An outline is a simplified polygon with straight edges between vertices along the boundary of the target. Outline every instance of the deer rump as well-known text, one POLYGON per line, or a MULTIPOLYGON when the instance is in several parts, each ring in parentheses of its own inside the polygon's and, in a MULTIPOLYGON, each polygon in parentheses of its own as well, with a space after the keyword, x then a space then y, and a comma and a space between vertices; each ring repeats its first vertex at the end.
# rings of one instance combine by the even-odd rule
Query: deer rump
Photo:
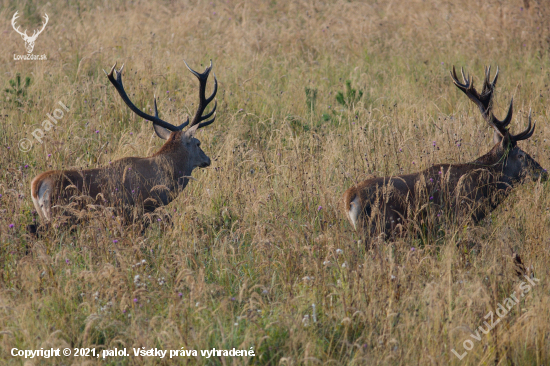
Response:
POLYGON ((346 191, 344 198, 346 215, 356 230, 365 230, 370 233, 383 232, 387 235, 400 234, 411 228, 421 229, 423 225, 432 225, 442 222, 443 219, 480 221, 499 204, 510 186, 500 181, 492 170, 472 164, 440 164, 418 173, 389 177, 379 177, 368 179, 346 191))

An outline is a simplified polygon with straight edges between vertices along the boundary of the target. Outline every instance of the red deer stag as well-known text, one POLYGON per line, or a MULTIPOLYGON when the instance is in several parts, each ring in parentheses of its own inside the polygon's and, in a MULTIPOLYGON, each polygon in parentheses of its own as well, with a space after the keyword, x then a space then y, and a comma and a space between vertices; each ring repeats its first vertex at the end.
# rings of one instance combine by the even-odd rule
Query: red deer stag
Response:
POLYGON ((470 216, 476 222, 480 221, 503 201, 513 187, 529 175, 534 179, 546 174, 545 170, 530 156, 517 146, 517 142, 532 137, 536 125, 531 126, 531 114, 529 114, 529 123, 526 130, 514 136, 506 128, 512 120, 513 101, 511 101, 507 116, 501 121, 494 117, 492 110, 492 98, 498 75, 498 67, 494 79, 490 83, 490 68, 485 68, 485 79, 481 95, 474 87, 473 80, 462 73, 463 83, 458 82, 454 66, 450 76, 456 86, 478 105, 485 120, 494 129, 495 145, 489 152, 474 161, 464 164, 439 164, 417 173, 397 176, 379 177, 368 179, 347 190, 343 195, 345 215, 356 230, 362 229, 373 234, 378 231, 382 231, 388 236, 395 233, 397 228, 406 228, 406 221, 416 219, 428 206, 440 210, 446 210, 457 215, 470 216))
POLYGON ((117 160, 104 167, 92 169, 59 170, 44 172, 33 179, 31 185, 31 194, 34 205, 43 222, 47 223, 68 204, 77 205, 78 196, 90 197, 95 204, 108 206, 117 209, 127 222, 143 213, 152 212, 158 207, 170 203, 187 185, 192 172, 197 167, 209 167, 211 160, 200 147, 200 141, 194 137, 197 130, 211 124, 216 118, 205 121, 214 115, 217 102, 209 113, 202 115, 206 107, 214 98, 217 92, 217 81, 214 75, 214 88, 210 97, 205 98, 205 89, 212 64, 201 74, 193 70, 185 63, 187 67, 199 80, 199 105, 190 126, 189 119, 178 127, 161 120, 158 116, 156 98, 154 98, 154 116, 148 115, 136 107, 130 100, 124 89, 122 82, 122 71, 124 66, 117 72, 115 64, 107 76, 127 106, 140 117, 152 122, 156 135, 166 141, 159 151, 147 158, 128 157, 117 160), (60 209, 53 213, 54 205, 60 209), (183 131, 188 124, 188 129, 183 131))

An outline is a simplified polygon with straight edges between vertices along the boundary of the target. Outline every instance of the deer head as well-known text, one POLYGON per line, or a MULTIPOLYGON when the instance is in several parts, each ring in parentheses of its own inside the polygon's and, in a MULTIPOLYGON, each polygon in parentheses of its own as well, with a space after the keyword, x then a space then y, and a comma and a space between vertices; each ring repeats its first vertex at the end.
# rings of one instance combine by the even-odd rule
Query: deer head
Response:
POLYGON ((493 102, 493 95, 499 72, 498 67, 493 81, 490 81, 490 67, 485 67, 485 80, 483 86, 482 92, 478 93, 474 86, 473 77, 465 76, 463 70, 461 70, 463 82, 459 82, 457 77, 455 67, 450 74, 455 85, 469 97, 472 101, 478 105, 483 117, 494 130, 494 138, 495 145, 489 154, 497 157, 497 162, 502 164, 502 175, 501 179, 504 183, 512 185, 513 183, 530 175, 534 180, 542 177, 547 180, 547 175, 546 170, 527 153, 518 147, 517 142, 523 140, 527 140, 533 135, 536 124, 531 124, 531 112, 529 112, 528 125, 527 129, 516 135, 512 135, 506 127, 511 123, 513 112, 513 99, 511 100, 507 115, 503 120, 497 119, 492 112, 493 102))
POLYGON ((205 92, 207 80, 212 67, 212 61, 202 74, 191 69, 184 60, 186 66, 199 80, 200 85, 199 90, 199 105, 189 128, 183 133, 183 128, 189 125, 189 119, 179 126, 175 126, 160 119, 158 116, 156 97, 154 97, 154 116, 149 115, 140 110, 131 102, 124 89, 122 82, 122 72, 124 65, 117 72, 115 63, 109 74, 106 73, 110 81, 114 86, 123 100, 131 110, 143 119, 153 122, 154 130, 158 137, 167 141, 163 146, 155 155, 163 155, 167 154, 175 156, 187 156, 187 165, 186 169, 189 173, 196 167, 204 168, 211 164, 211 160, 200 147, 200 142, 195 136, 197 130, 214 122, 215 116, 211 119, 207 121, 206 120, 214 115, 217 105, 217 101, 209 113, 203 115, 204 111, 208 105, 214 98, 217 92, 217 80, 214 74, 214 90, 210 96, 206 99, 205 92))
POLYGON ((13 29, 19 34, 20 34, 23 39, 25 42, 25 47, 27 51, 27 53, 31 54, 34 48, 34 43, 36 40, 39 34, 41 34, 45 28, 48 22, 49 18, 47 14, 44 15, 45 21, 42 27, 39 31, 35 30, 32 36, 28 36, 26 33, 27 29, 23 32, 19 31, 19 26, 16 27, 16 26, 15 22, 18 17, 18 13, 16 10, 16 12, 12 18, 12 21, 11 21, 13 29))

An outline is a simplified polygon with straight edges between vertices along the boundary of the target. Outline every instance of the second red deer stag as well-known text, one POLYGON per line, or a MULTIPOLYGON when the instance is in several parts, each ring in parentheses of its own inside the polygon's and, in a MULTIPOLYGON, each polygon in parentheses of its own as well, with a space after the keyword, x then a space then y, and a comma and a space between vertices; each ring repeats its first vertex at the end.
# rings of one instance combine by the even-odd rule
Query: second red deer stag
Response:
POLYGON ((486 68, 484 85, 481 94, 474 89, 473 81, 462 72, 463 82, 459 82, 454 66, 451 75, 454 84, 474 102, 478 105, 485 120, 494 130, 495 144, 489 152, 474 161, 464 164, 439 164, 417 173, 395 176, 370 178, 345 191, 343 198, 345 215, 356 230, 362 229, 373 234, 381 231, 388 235, 394 234, 396 229, 407 229, 407 224, 421 216, 427 207, 450 211, 455 214, 469 216, 476 222, 481 220, 491 211, 497 207, 508 194, 512 188, 528 176, 537 179, 542 175, 546 176, 545 170, 528 154, 517 145, 519 141, 528 139, 534 134, 535 125, 531 123, 531 114, 529 114, 529 123, 526 130, 516 135, 512 135, 507 128, 512 119, 513 101, 504 120, 500 121, 493 115, 492 108, 493 93, 498 76, 498 69, 492 82, 490 82, 490 68, 486 68))
POLYGON ((90 169, 59 170, 44 172, 33 179, 31 185, 31 194, 34 205, 43 223, 51 222, 56 215, 66 211, 68 206, 74 205, 78 207, 83 206, 76 203, 83 195, 96 204, 115 208, 127 222, 144 213, 151 212, 160 206, 169 204, 187 185, 192 172, 197 167, 209 167, 211 160, 200 147, 200 141, 194 136, 197 130, 212 123, 216 116, 209 120, 215 113, 216 103, 210 112, 204 115, 205 108, 215 97, 217 90, 217 81, 214 75, 214 89, 210 97, 205 97, 205 89, 212 64, 201 74, 193 70, 185 63, 188 68, 199 80, 199 104, 193 119, 189 125, 189 119, 178 127, 164 121, 158 117, 156 98, 154 100, 154 116, 148 115, 136 107, 130 100, 122 85, 122 71, 125 65, 118 71, 113 67, 107 76, 127 106, 140 117, 152 122, 157 136, 167 141, 152 157, 128 157, 117 160, 105 167, 90 169), (188 129, 183 131, 188 124, 188 129))

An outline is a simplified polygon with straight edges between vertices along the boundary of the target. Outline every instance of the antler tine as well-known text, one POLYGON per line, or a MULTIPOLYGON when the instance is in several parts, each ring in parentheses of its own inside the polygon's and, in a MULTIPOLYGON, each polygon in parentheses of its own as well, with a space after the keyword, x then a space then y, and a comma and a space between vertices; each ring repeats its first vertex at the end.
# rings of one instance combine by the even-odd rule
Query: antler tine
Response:
POLYGON ((469 98, 473 100, 471 95, 473 92, 474 96, 478 95, 477 91, 475 90, 473 86, 474 82, 473 81, 473 77, 470 77, 470 75, 465 75, 463 68, 461 68, 461 72, 463 83, 460 83, 457 76, 455 67, 453 65, 453 68, 451 72, 451 76, 454 84, 468 96, 469 98))
POLYGON ((533 135, 536 125, 534 122, 532 127, 531 124, 532 118, 531 109, 529 112, 528 121, 528 125, 527 129, 520 133, 516 135, 512 135, 510 136, 512 140, 517 142, 518 141, 525 140, 529 138, 533 135))
POLYGON ((189 119, 180 126, 175 126, 158 118, 158 113, 156 101, 156 97, 154 97, 155 116, 148 115, 139 109, 131 102, 124 89, 122 81, 122 73, 124 66, 124 64, 117 72, 116 67, 117 63, 116 62, 108 74, 103 70, 106 74, 109 80, 113 85, 126 105, 135 113, 142 118, 150 121, 157 125, 165 128, 171 131, 179 131, 189 124, 189 119), (116 74, 116 80, 113 75, 113 71, 116 74))
POLYGON ((490 85, 489 82, 490 77, 491 79, 491 65, 487 66, 485 66, 485 84, 490 85))
POLYGON ((200 123, 198 128, 201 128, 207 126, 211 124, 215 121, 216 117, 215 117, 210 120, 205 122, 200 123))
POLYGON ((509 125, 512 119, 513 115, 513 98, 512 96, 510 103, 508 111, 506 117, 501 121, 497 120, 493 115, 493 118, 495 121, 496 122, 504 128, 505 127, 509 125))
POLYGON ((217 101, 215 101, 215 104, 212 110, 206 115, 204 115, 200 117, 200 121, 201 121, 205 120, 209 118, 215 113, 217 106, 217 101))
POLYGON ((194 70, 189 67, 189 66, 184 59, 184 63, 190 72, 194 74, 199 80, 205 80, 207 79, 212 67, 212 59, 210 62, 210 66, 208 66, 202 74, 201 74, 194 70))
POLYGON ((491 83, 493 87, 493 89, 496 85, 498 79, 499 73, 499 68, 497 64, 497 67, 495 75, 492 82, 491 83))
POLYGON ((119 71, 114 70, 117 74, 117 81, 119 81, 122 86, 122 82, 121 77, 123 69, 125 65, 126 64, 123 64, 120 69, 119 71))
POLYGON ((185 66, 199 79, 199 105, 190 125, 191 126, 200 125, 196 128, 201 128, 206 126, 214 122, 215 117, 210 120, 206 122, 201 122, 211 117, 216 111, 217 105, 217 101, 211 111, 207 114, 203 115, 204 112, 209 103, 214 99, 217 93, 218 88, 218 84, 217 79, 214 73, 214 88, 212 94, 206 99, 205 93, 206 89, 206 85, 209 74, 212 69, 212 60, 210 60, 210 64, 205 70, 202 74, 199 73, 189 67, 189 66, 184 59, 185 66))
POLYGON ((462 75, 464 83, 465 84, 460 83, 457 76, 455 66, 454 68, 454 64, 453 67, 450 73, 453 83, 462 90, 464 88, 465 90, 468 86, 466 83, 465 77, 462 69, 462 75))
POLYGON ((473 88, 473 79, 472 77, 472 81, 470 84, 470 76, 465 76, 464 71, 462 66, 461 68, 461 72, 464 83, 467 87, 469 89, 473 88))
POLYGON ((481 92, 481 95, 484 95, 491 92, 493 90, 491 82, 489 80, 491 77, 491 65, 487 66, 485 66, 485 79, 483 82, 483 88, 481 92))
POLYGON ((20 26, 17 26, 16 28, 15 20, 19 18, 18 13, 18 11, 16 11, 16 12, 12 18, 12 26, 15 31, 22 36, 23 36, 27 37, 26 30, 23 32, 22 32, 19 30, 20 26))
POLYGON ((210 97, 207 98, 206 101, 207 104, 211 102, 214 98, 217 93, 218 85, 217 79, 215 73, 214 74, 214 89, 210 97))
POLYGON ((497 65, 497 70, 495 75, 492 81, 490 81, 490 76, 491 66, 486 66, 485 69, 485 78, 481 95, 480 96, 485 98, 489 95, 489 99, 492 99, 492 95, 491 95, 494 91, 498 77, 499 73, 499 69, 497 65))
POLYGON ((109 73, 107 73, 103 68, 103 70, 106 76, 107 74, 108 78, 110 76, 112 76, 113 72, 114 71, 117 64, 117 62, 115 62, 115 63, 111 69, 109 73))
POLYGON ((488 122, 497 132, 499 134, 503 137, 507 134, 506 133, 507 129, 506 128, 510 123, 512 119, 513 115, 513 99, 512 97, 510 104, 507 115, 506 116, 502 121, 498 120, 491 112, 488 122))

